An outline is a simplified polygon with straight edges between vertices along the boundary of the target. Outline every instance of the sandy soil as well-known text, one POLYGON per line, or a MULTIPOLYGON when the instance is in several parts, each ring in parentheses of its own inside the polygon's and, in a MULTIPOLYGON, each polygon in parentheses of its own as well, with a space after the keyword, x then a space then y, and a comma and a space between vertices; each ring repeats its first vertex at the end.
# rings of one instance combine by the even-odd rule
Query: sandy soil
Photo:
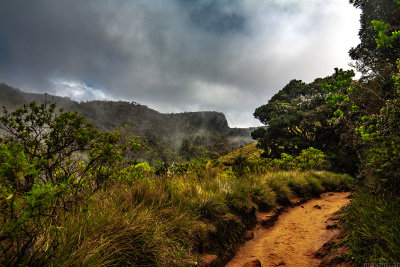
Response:
MULTIPOLYGON (((326 193, 322 195, 320 199, 313 199, 299 206, 289 209, 281 214, 273 226, 267 229, 259 224, 254 228, 254 238, 246 243, 238 250, 237 254, 226 266, 231 267, 238 266, 242 266, 251 261, 258 259, 262 266, 318 266, 321 260, 314 257, 315 251, 322 247, 324 243, 329 241, 332 237, 338 234, 339 230, 334 228, 336 224, 329 218, 342 207, 347 205, 351 200, 346 197, 351 193, 336 192, 338 193, 326 193), (327 226, 333 226, 334 229, 327 230, 327 226)), ((258 215, 262 217, 263 213, 258 215)))

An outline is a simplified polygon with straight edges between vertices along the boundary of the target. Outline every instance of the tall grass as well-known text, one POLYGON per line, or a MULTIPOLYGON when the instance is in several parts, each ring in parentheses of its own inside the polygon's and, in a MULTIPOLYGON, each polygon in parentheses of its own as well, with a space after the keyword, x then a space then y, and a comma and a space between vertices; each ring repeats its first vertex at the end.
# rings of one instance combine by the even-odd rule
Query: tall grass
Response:
MULTIPOLYGON (((107 187, 97 192, 89 201, 73 212, 67 212, 57 220, 57 225, 48 226, 37 240, 43 240, 26 251, 26 264, 33 265, 71 266, 76 265, 104 266, 117 265, 150 266, 193 265, 200 260, 199 255, 205 253, 222 255, 244 239, 245 230, 255 223, 255 209, 270 210, 294 197, 310 197, 325 190, 334 188, 349 189, 352 179, 345 175, 340 175, 322 171, 285 171, 260 174, 235 175, 228 169, 223 169, 213 164, 206 164, 195 172, 186 172, 169 177, 150 176, 134 180, 117 179, 107 187)), ((2 262, 6 262, 7 255, 2 255, 2 262)))
POLYGON ((400 196, 397 194, 382 194, 364 188, 356 193, 351 203, 346 212, 345 228, 348 234, 347 242, 350 248, 350 255, 356 264, 371 263, 394 264, 400 262, 400 196))
POLYGON ((149 191, 145 194, 138 194, 144 187, 125 187, 121 192, 121 186, 114 186, 113 188, 98 195, 94 202, 96 203, 90 211, 82 211, 74 216, 69 216, 63 225, 60 235, 63 243, 68 244, 59 250, 56 259, 63 265, 93 265, 98 266, 121 265, 165 265, 183 263, 194 264, 192 240, 196 240, 206 229, 206 225, 192 217, 190 211, 181 208, 168 203, 168 199, 161 190, 161 195, 148 187, 149 191), (152 203, 148 202, 150 195, 153 199, 152 203))

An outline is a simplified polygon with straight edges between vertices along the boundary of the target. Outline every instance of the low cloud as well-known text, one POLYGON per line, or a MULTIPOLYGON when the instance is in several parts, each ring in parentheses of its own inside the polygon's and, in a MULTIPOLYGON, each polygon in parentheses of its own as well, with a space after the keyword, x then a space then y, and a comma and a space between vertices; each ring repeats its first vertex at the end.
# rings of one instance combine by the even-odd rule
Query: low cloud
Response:
POLYGON ((324 1, 320 0, 263 0, 144 0, 128 1, 88 0, 84 1, 72 0, 14 0, 3 1, 0 13, 0 80, 23 90, 54 93, 80 100, 101 99, 119 99, 139 102, 164 112, 173 112, 195 110, 217 110, 225 113, 231 126, 247 126, 258 125, 252 114, 257 107, 263 104, 293 78, 310 81, 317 77, 330 75, 335 67, 346 68, 350 60, 347 55, 348 48, 357 44, 359 13, 345 0, 324 1))
POLYGON ((113 100, 112 96, 106 95, 101 89, 97 89, 89 86, 81 82, 64 80, 60 79, 61 80, 54 80, 52 81, 54 93, 59 96, 68 97, 76 101, 82 101, 95 100, 93 99, 100 100, 113 100))

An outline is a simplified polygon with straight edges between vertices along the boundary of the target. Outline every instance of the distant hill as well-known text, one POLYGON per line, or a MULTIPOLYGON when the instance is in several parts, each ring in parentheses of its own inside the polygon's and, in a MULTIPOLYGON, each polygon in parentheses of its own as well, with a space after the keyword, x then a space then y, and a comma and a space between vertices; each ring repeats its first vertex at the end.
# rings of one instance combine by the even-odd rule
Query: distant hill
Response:
POLYGON ((220 157, 240 147, 253 142, 250 136, 251 131, 255 128, 230 128, 224 114, 220 112, 209 111, 168 114, 161 113, 146 106, 135 102, 115 101, 97 101, 79 102, 73 101, 67 97, 62 97, 45 94, 27 93, 2 83, 0 83, 0 104, 11 110, 34 101, 40 103, 47 99, 56 103, 58 107, 62 107, 66 110, 75 111, 84 116, 102 130, 111 130, 126 125, 133 125, 134 134, 142 136, 148 140, 150 146, 156 154, 157 160, 168 161, 185 160, 200 156, 220 157))

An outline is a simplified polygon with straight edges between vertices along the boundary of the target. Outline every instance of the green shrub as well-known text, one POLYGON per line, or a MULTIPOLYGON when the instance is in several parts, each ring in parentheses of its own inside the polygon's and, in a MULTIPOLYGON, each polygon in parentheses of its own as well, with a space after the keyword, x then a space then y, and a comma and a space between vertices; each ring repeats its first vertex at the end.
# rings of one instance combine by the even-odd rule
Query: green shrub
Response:
POLYGON ((251 170, 253 166, 252 162, 247 158, 241 155, 238 155, 238 156, 234 158, 234 162, 232 166, 232 169, 235 174, 239 177, 251 172, 251 170))
MULTIPOLYGON (((6 265, 28 264, 38 258, 44 251, 42 247, 46 245, 52 234, 54 227, 58 227, 60 217, 76 209, 102 187, 116 171, 121 169, 129 164, 130 160, 127 152, 139 149, 133 145, 136 139, 130 139, 127 144, 120 142, 120 132, 106 133, 94 129, 91 123, 87 123, 83 117, 71 112, 65 112, 61 109, 56 110, 56 105, 46 102, 40 105, 33 102, 10 113, 4 107, 3 114, 0 118, 0 126, 3 130, 2 142, 0 146, 0 188, 1 229, 0 238, 2 242, 0 260, 6 265)), ((143 165, 139 165, 140 171, 136 168, 136 174, 143 172, 143 165)))
POLYGON ((298 156, 294 156, 286 153, 282 153, 280 158, 274 158, 271 162, 272 168, 276 170, 289 170, 293 169, 310 170, 321 170, 329 168, 329 164, 326 158, 326 155, 321 151, 310 146, 309 148, 302 150, 298 156))
POLYGON ((151 176, 154 172, 153 168, 147 163, 145 162, 143 163, 138 163, 130 165, 127 167, 114 173, 113 176, 116 179, 123 179, 128 182, 132 182, 138 179, 140 179, 151 176))
POLYGON ((326 169, 327 167, 327 162, 325 154, 321 151, 312 147, 310 147, 306 149, 301 151, 300 155, 296 157, 296 161, 299 163, 297 165, 300 169, 305 170, 319 170, 326 169))

